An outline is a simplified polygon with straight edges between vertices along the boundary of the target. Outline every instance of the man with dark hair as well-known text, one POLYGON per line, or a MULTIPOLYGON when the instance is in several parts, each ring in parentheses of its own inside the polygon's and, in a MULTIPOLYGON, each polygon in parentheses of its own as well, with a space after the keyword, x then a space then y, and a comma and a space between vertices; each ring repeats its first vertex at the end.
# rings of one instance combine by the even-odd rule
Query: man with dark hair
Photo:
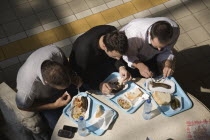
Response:
POLYGON ((167 18, 163 17, 158 17, 156 18, 142 18, 136 19, 132 21, 122 28, 120 31, 124 31, 128 39, 129 47, 127 53, 123 56, 123 60, 128 63, 128 71, 132 73, 132 76, 136 77, 140 75, 147 78, 160 75, 162 72, 163 77, 167 77, 173 74, 174 70, 175 61, 174 60, 174 56, 172 50, 178 38, 180 33, 179 26, 173 21, 167 18))
POLYGON ((67 89, 70 86, 68 85, 73 84, 77 86, 81 86, 81 81, 71 79, 76 79, 78 78, 73 78, 70 72, 68 65, 67 59, 64 55, 58 48, 53 45, 48 46, 44 47, 37 50, 30 55, 26 61, 22 66, 18 72, 17 77, 17 86, 16 103, 18 108, 22 110, 29 111, 39 111, 47 120, 49 125, 52 130, 56 124, 62 112, 63 107, 68 104, 72 96, 77 93, 67 89))
POLYGON ((113 72, 118 71, 123 79, 124 82, 131 79, 130 75, 125 68, 123 64, 118 61, 126 52, 128 47, 127 37, 125 36, 124 32, 120 32, 113 26, 105 25, 101 25, 93 28, 88 31, 79 37, 77 39, 74 43, 73 46, 69 61, 71 66, 74 70, 83 80, 86 85, 91 89, 97 90, 100 89, 102 93, 106 94, 110 94, 112 90, 108 83, 101 82, 109 75, 113 72))

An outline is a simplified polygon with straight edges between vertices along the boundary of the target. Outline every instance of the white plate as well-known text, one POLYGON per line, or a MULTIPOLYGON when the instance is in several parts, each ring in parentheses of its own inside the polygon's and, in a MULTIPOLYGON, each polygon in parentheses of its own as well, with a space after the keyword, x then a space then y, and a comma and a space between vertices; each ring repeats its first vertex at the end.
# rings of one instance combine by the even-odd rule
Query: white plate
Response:
POLYGON ((128 110, 133 107, 132 102, 127 98, 123 95, 119 96, 117 99, 117 103, 122 109, 127 110, 128 110), (125 109, 121 106, 120 105, 118 102, 119 99, 121 99, 125 100, 130 103, 131 107, 127 109, 125 109))
POLYGON ((180 96, 174 96, 174 98, 178 99, 180 103, 180 107, 174 110, 172 108, 170 104, 170 110, 174 111, 178 111, 181 110, 183 105, 182 104, 182 97, 180 96))
MULTIPOLYGON (((86 97, 88 101, 88 107, 86 112, 85 115, 84 119, 87 120, 89 117, 90 111, 90 107, 91 99, 88 97, 86 97)), ((70 110, 73 105, 74 99, 78 97, 83 97, 81 96, 75 96, 72 98, 70 110)), ((70 113, 70 115, 72 118, 73 120, 72 114, 73 108, 70 113)), ((77 121, 77 120, 76 119, 76 121, 77 121)))
POLYGON ((167 79, 163 79, 157 83, 162 83, 172 86, 170 87, 172 88, 168 89, 161 87, 157 87, 153 88, 151 84, 149 83, 153 80, 150 78, 146 80, 146 89, 151 92, 157 91, 161 92, 170 93, 171 94, 175 92, 175 83, 171 80, 167 79))

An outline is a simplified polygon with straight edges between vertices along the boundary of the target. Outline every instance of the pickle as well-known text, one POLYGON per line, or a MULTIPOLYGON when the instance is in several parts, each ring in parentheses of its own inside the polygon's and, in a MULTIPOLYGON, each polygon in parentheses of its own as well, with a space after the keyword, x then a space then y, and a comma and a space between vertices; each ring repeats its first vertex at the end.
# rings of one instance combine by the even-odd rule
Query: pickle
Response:
POLYGON ((170 103, 172 109, 174 110, 180 107, 181 106, 180 101, 176 98, 172 99, 172 101, 170 103))
POLYGON ((158 87, 162 87, 168 89, 172 88, 171 87, 170 85, 162 83, 158 83, 151 81, 150 84, 151 84, 153 88, 158 87))

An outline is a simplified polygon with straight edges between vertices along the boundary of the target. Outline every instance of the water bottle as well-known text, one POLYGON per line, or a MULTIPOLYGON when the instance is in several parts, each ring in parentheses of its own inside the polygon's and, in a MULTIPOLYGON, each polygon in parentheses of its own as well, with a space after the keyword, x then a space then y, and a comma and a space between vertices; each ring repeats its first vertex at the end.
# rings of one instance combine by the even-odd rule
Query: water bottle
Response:
POLYGON ((87 136, 89 133, 88 129, 86 127, 86 121, 85 121, 83 116, 80 116, 78 122, 78 132, 80 136, 87 136))
POLYGON ((151 112, 152 106, 151 99, 147 99, 145 103, 144 102, 144 107, 143 114, 142 115, 145 120, 147 120, 151 119, 151 112))

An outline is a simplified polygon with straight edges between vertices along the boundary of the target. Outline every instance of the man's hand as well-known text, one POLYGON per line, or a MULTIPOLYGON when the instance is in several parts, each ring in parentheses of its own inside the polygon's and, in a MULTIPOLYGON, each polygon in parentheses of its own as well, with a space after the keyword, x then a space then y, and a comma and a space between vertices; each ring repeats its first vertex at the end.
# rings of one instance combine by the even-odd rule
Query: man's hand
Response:
POLYGON ((131 80, 132 79, 131 75, 126 69, 124 66, 121 66, 119 69, 120 76, 122 79, 123 84, 124 83, 131 80))
POLYGON ((137 67, 140 73, 143 77, 148 78, 153 76, 153 74, 145 64, 140 62, 140 64, 139 62, 136 66, 136 69, 137 67))
POLYGON ((112 90, 112 89, 108 83, 102 83, 104 82, 100 83, 100 84, 99 88, 102 93, 105 94, 110 94, 112 90))
POLYGON ((163 77, 165 78, 172 75, 174 73, 173 66, 173 61, 169 60, 166 60, 164 64, 163 73, 163 77))
POLYGON ((57 108, 65 106, 70 102, 71 98, 71 97, 66 91, 63 95, 54 102, 54 106, 57 108))

